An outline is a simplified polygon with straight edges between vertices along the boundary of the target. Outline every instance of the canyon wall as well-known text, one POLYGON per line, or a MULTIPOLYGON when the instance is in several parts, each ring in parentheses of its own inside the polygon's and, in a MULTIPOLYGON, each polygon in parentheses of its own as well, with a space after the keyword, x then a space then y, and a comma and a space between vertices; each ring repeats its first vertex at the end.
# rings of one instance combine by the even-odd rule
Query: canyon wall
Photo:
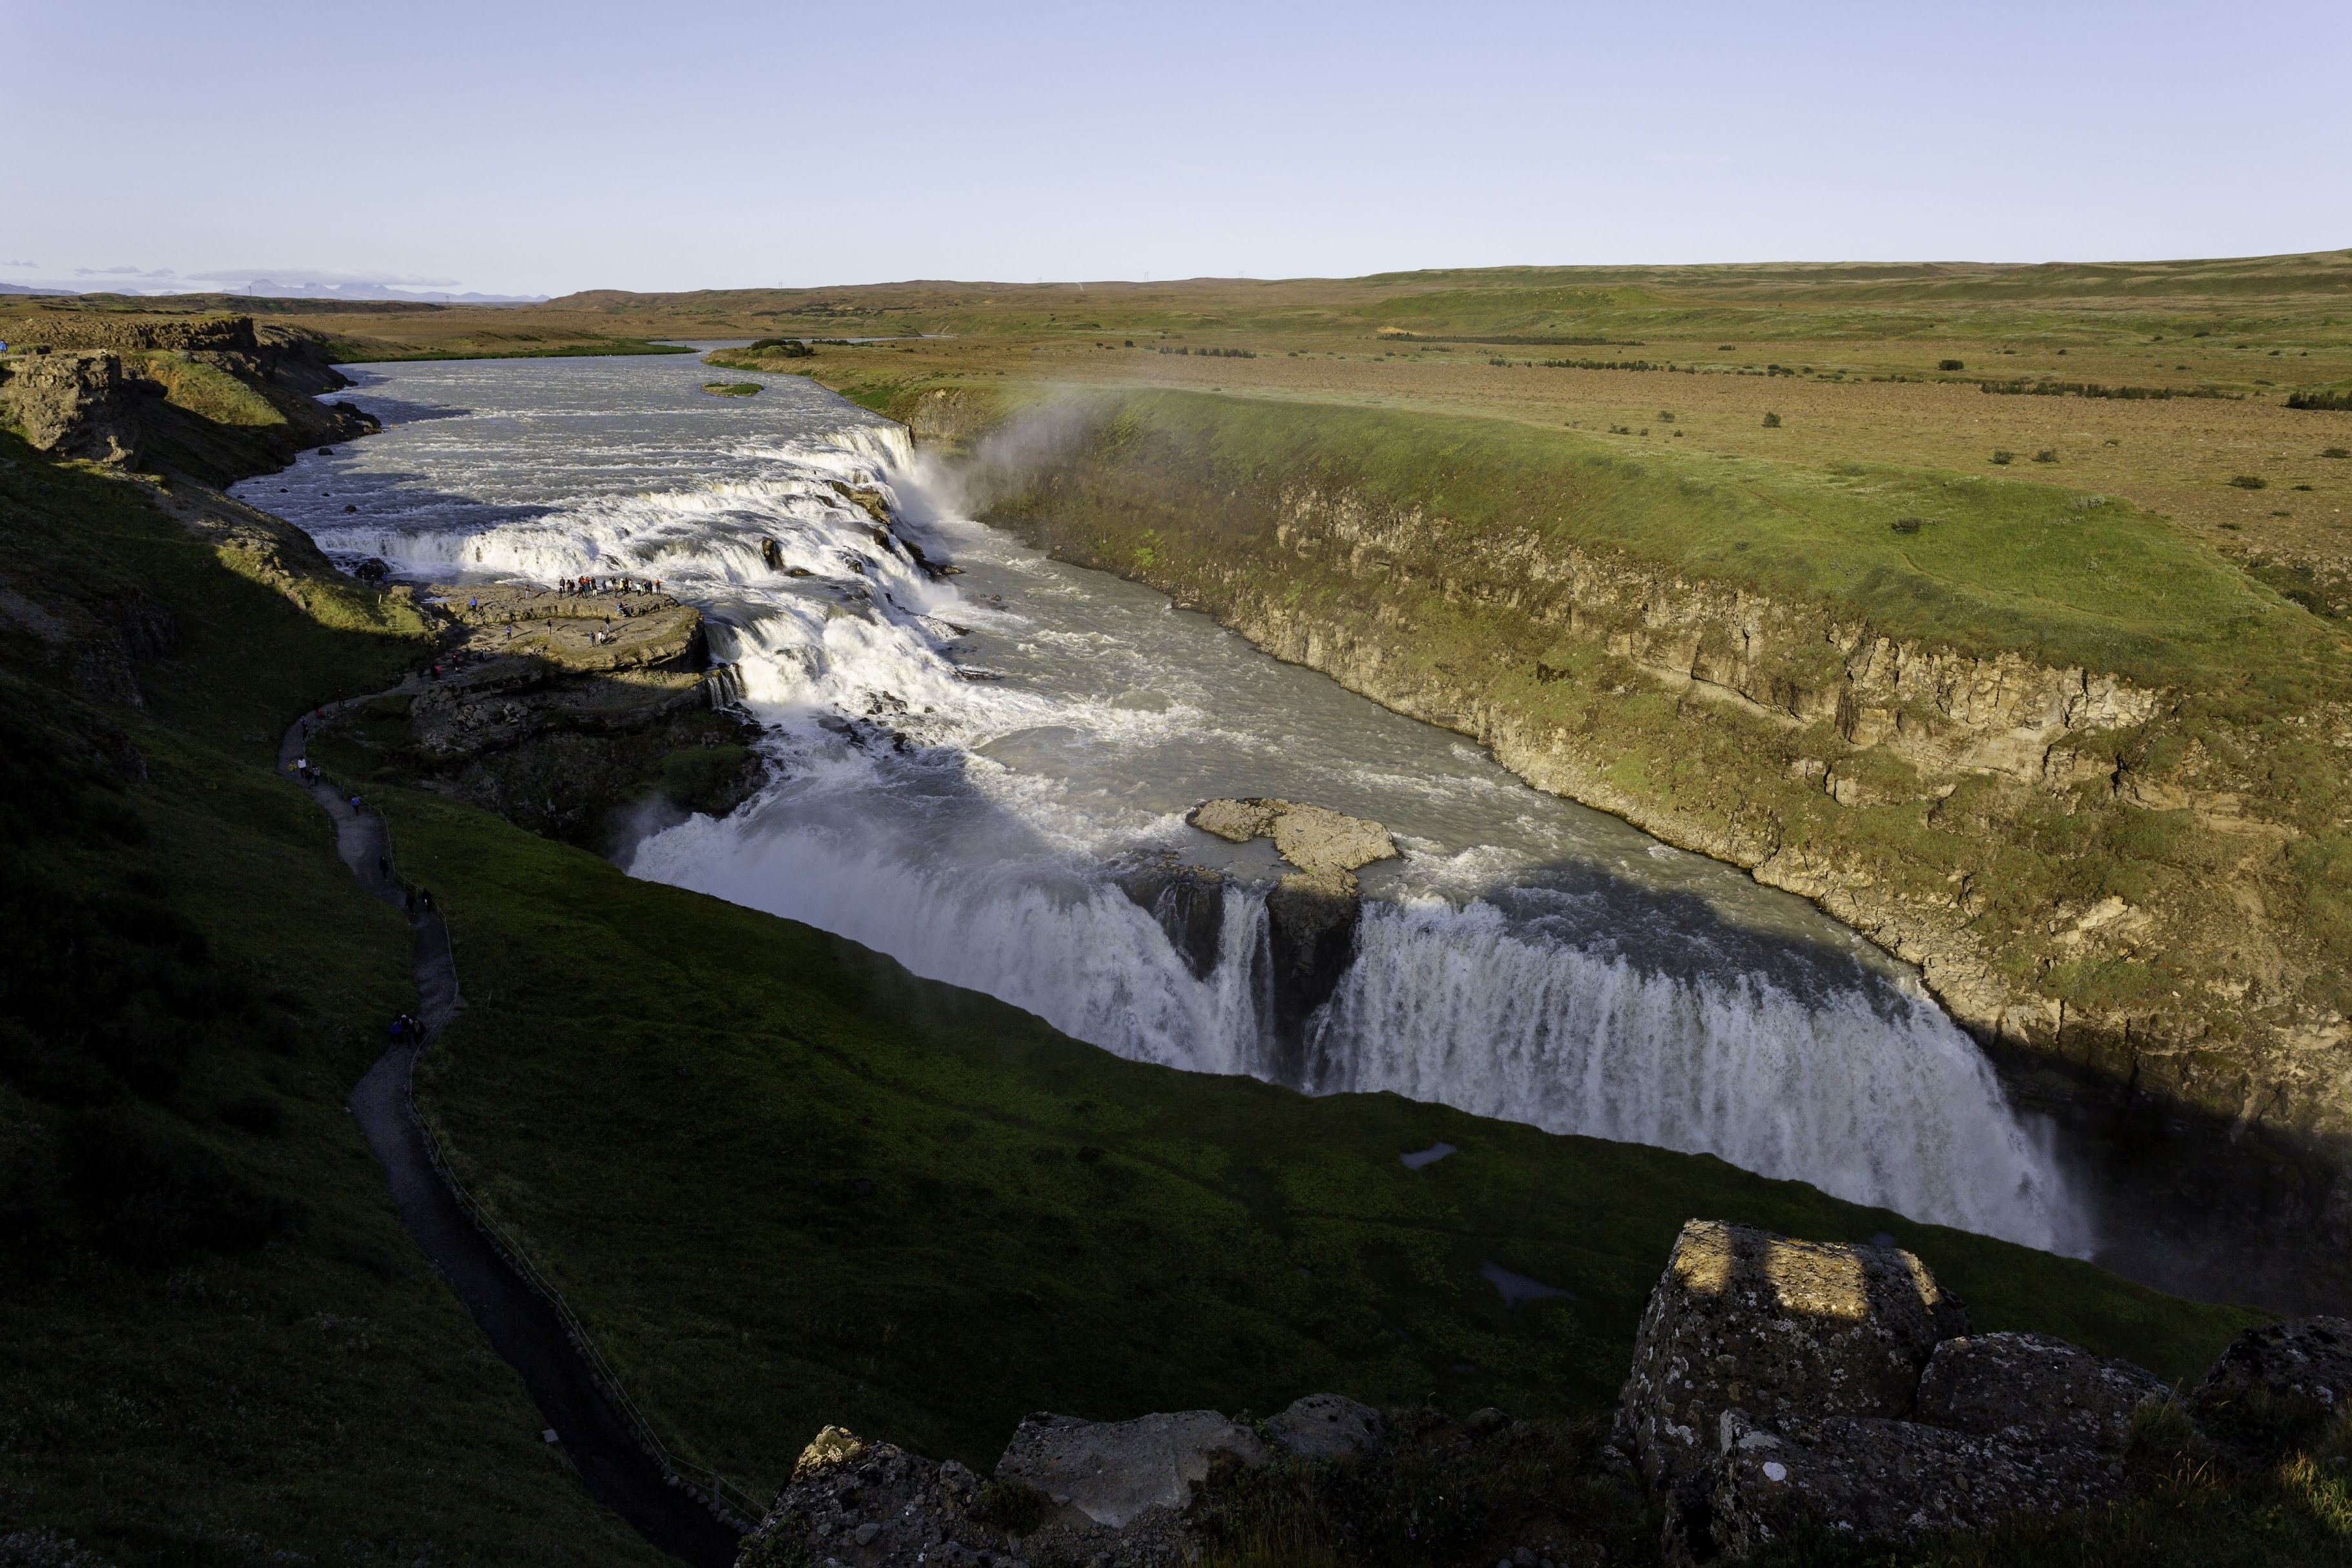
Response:
MULTIPOLYGON (((2164 1197, 2211 1178, 2167 1154, 2183 1134, 2260 1179, 2229 1184, 2252 1227, 2352 1234, 2341 1151, 2352 1121, 2352 1053, 2336 936, 2326 925, 2326 788, 2299 788, 2352 745, 2352 719, 2340 702, 2233 723, 2194 692, 2150 688, 2114 674, 1893 637, 1833 604, 1799 602, 1610 548, 1573 543, 1507 507, 1470 520, 1438 500, 1444 454, 1433 454, 1428 497, 1367 483, 1343 449, 1290 468, 1232 462, 1195 423, 1178 435, 1107 402, 1001 432, 964 470, 982 515, 1057 557, 1150 583, 1284 658, 1320 670, 1389 708, 1474 736, 1528 783, 1618 815, 1672 844, 1747 867, 1760 881, 1803 896, 1913 964, 1947 1009, 2001 1061, 2020 1102, 2062 1118, 2132 1162, 2152 1205, 2137 1223, 2160 1229, 2164 1197)), ((920 440, 930 408, 908 407, 920 440)))

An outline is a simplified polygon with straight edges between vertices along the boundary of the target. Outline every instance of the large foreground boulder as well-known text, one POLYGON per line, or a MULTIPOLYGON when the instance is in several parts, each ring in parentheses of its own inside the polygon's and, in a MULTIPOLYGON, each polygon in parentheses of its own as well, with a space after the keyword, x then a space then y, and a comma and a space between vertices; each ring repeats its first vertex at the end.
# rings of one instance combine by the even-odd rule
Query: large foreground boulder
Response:
POLYGON ((1311 1462, 1364 1455, 1379 1449, 1386 1438, 1386 1422, 1380 1410, 1334 1394, 1306 1396, 1265 1423, 1266 1434, 1276 1446, 1296 1458, 1311 1462))
POLYGON ((1981 1529, 2019 1511, 2060 1511, 2087 1507, 2119 1494, 2126 1479, 2120 1458, 2101 1451, 2021 1435, 1989 1436, 1907 1421, 1854 1416, 1790 1422, 1779 1432, 1749 1428, 1735 1415, 1727 1419, 1721 1458, 1712 1473, 1705 1524, 1716 1548, 1736 1559, 1808 1527, 1864 1538, 1901 1538, 1936 1531, 1981 1529))
POLYGON ((2152 1373, 2124 1361, 2102 1359, 2071 1343, 2044 1334, 2005 1332, 1949 1339, 1937 1345, 1921 1377, 1914 1417, 1921 1422, 1979 1436, 2031 1440, 2119 1456, 2126 1444, 2133 1418, 2150 1401, 2169 1398, 2171 1388, 2152 1373))
POLYGON ((1966 1307, 1941 1290, 1918 1258, 1896 1248, 1806 1242, 1722 1222, 1693 1221, 1685 1226, 1637 1331, 1633 1368, 1622 1396, 1621 1426, 1633 1455, 1654 1486, 1678 1489, 1717 1459, 1721 1418, 1735 1408, 1766 1427, 1797 1417, 1899 1417, 1910 1415, 1923 1371, 1939 1340, 1966 1331, 1966 1307))
POLYGON ((953 1461, 937 1463, 887 1443, 868 1442, 841 1428, 827 1426, 803 1452, 783 1491, 753 1534, 746 1538, 739 1561, 743 1568, 800 1568, 804 1564, 832 1563, 867 1568, 887 1564, 973 1563, 1010 1556, 1009 1534, 980 1516, 981 1480, 970 1468, 953 1461))
POLYGON ((2199 1426, 2235 1462, 2253 1463, 2308 1437, 2329 1420, 2352 1409, 2352 1319, 2321 1316, 2267 1325, 2242 1332, 2221 1354, 2190 1393, 2186 1405, 2199 1426))
POLYGON ((1107 1424, 1053 1415, 1032 1415, 1018 1426, 989 1480, 953 1460, 941 1463, 830 1426, 807 1447, 769 1514, 744 1542, 738 1568, 1151 1568, 1196 1561, 1206 1548, 1199 1506, 1220 1478, 1266 1464, 1278 1449, 1308 1462, 1368 1457, 1381 1447, 1386 1429, 1381 1413, 1339 1395, 1306 1396, 1265 1423, 1265 1436, 1213 1411, 1171 1412, 1107 1424))
POLYGON ((1715 1221, 1686 1225, 1644 1314, 1620 1417, 1621 1439, 1672 1508, 1672 1531, 1690 1555, 1741 1557, 1810 1529, 1863 1540, 1983 1528, 2019 1511, 2062 1511, 2095 1506, 2130 1489, 2126 1452, 2140 1413, 2169 1398, 2170 1389, 2150 1373, 2044 1335, 2010 1332, 1968 1335, 1966 1312, 1915 1256, 1895 1248, 1801 1241, 1715 1221))
POLYGON ((1031 1415, 1020 1425, 995 1468, 998 1479, 1024 1484, 1096 1524, 1124 1529, 1150 1509, 1177 1513, 1187 1508, 1220 1460, 1255 1467, 1269 1458, 1266 1447, 1252 1430, 1212 1410, 1151 1415, 1123 1422, 1098 1423, 1054 1415, 1031 1415))

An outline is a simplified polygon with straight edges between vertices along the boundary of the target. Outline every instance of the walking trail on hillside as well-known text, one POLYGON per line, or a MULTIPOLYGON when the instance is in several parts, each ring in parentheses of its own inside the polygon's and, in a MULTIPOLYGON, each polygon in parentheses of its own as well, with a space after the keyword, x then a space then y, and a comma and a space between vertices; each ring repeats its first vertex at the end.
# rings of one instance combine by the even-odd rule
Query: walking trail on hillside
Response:
MULTIPOLYGON (((618 1513, 648 1542, 696 1568, 727 1568, 736 1557, 738 1534, 685 1490, 647 1454, 605 1394, 552 1304, 530 1286, 471 1219, 435 1162, 411 1103, 411 1074, 425 1042, 394 1043, 352 1089, 349 1106, 381 1163, 408 1233, 469 1310, 497 1352, 515 1369, 593 1498, 618 1513)), ((330 782, 301 784, 335 823, 338 853, 367 892, 406 911, 415 934, 413 966, 426 1043, 464 1006, 444 916, 429 900, 413 901, 393 869, 384 819, 330 782)), ((306 754, 306 722, 299 720, 285 732, 278 752, 278 773, 299 784, 291 766, 306 754)), ((320 716, 373 700, 373 696, 341 700, 318 710, 320 716)), ((392 689, 394 695, 424 689, 413 679, 392 689)))

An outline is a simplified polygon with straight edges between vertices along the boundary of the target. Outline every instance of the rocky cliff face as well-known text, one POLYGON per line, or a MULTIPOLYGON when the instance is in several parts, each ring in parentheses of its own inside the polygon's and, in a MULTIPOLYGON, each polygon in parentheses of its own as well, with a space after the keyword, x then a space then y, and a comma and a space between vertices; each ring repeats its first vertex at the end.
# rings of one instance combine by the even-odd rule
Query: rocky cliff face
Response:
POLYGON ((513 584, 426 591, 417 596, 446 626, 443 653, 425 679, 334 720, 320 741, 356 748, 349 768, 362 777, 400 777, 495 812, 532 831, 604 850, 638 828, 680 820, 690 811, 723 816, 758 789, 765 772, 751 747, 758 727, 715 706, 701 615, 667 595, 641 592, 562 593, 513 584))
POLYGON ((191 322, 123 321, 80 313, 59 313, 55 319, 35 318, 13 328, 12 352, 0 359, 0 414, 37 449, 65 457, 184 475, 215 485, 282 467, 304 447, 349 439, 378 426, 349 404, 323 405, 316 397, 347 384, 316 338, 284 328, 256 328, 247 317, 207 319, 191 322))
MULTIPOLYGON (((1065 412, 1055 439, 1026 443, 981 478, 990 518, 1060 557, 1145 581, 1213 616, 1278 657, 1312 667, 1397 710, 1475 736, 1529 783, 1621 816, 1671 843, 1748 867, 1759 880, 1802 895, 1912 963, 1954 1017, 2009 1062, 2013 1089, 2115 1153, 2147 1207, 2108 1216, 2112 1229, 2160 1247, 2168 1202, 2210 1202, 2213 1169, 2174 1158, 2181 1138, 2224 1163, 2245 1154, 2246 1184, 2226 1181, 2242 1222, 2263 1232, 2352 1237, 2352 1193, 2340 1175, 2352 1118, 2352 1031, 2323 863, 2337 825, 2306 818, 2294 779, 2352 747, 2352 710, 2321 701, 2286 725, 2221 721, 2205 694, 2143 689, 2100 672, 1898 641, 1838 614, 1604 551, 1560 546, 1531 521, 1463 523, 1433 501, 1376 493, 1339 462, 1299 472, 1225 468, 1209 448, 1157 439, 1106 414, 1090 424, 1065 412)), ((2344 1295, 2299 1296, 2284 1277, 2272 1300, 2315 1306, 2344 1295)))

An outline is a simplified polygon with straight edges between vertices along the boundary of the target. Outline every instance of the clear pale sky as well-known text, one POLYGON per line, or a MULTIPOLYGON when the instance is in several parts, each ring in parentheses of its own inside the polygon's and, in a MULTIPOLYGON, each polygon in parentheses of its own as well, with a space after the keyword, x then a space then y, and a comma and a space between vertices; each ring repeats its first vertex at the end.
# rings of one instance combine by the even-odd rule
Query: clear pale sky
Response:
POLYGON ((1795 259, 2112 259, 2263 254, 2352 246, 2352 0, 2221 4, 2035 3, 1327 4, 841 4, 492 0, 360 5, 339 0, 0 0, 12 68, 0 103, 0 281, 94 287, 200 280, 335 278, 513 293, 871 281, 1338 275, 1433 266, 1795 259))

